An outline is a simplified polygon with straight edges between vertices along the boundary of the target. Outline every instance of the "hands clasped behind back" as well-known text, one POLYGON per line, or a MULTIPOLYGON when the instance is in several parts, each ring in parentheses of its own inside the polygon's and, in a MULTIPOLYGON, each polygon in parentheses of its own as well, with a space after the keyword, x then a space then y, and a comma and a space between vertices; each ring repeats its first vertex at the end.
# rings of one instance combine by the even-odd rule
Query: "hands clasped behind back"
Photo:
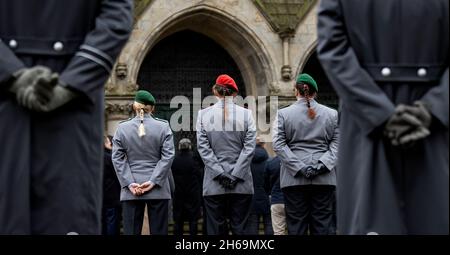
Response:
POLYGON ((404 145, 410 145, 419 140, 426 138, 430 133, 429 129, 432 119, 431 115, 423 102, 417 101, 412 105, 407 105, 401 104, 397 106, 394 113, 385 125, 384 134, 391 142, 393 146, 404 145))
POLYGON ((64 105, 76 97, 77 93, 69 89, 59 80, 59 76, 57 73, 53 73, 49 68, 42 66, 36 66, 34 67, 22 69, 15 73, 14 77, 15 77, 9 90, 14 93, 17 101, 19 105, 33 111, 40 112, 50 112, 64 105))
POLYGON ((136 196, 140 196, 145 194, 146 193, 151 191, 155 186, 155 184, 150 181, 148 181, 141 184, 135 183, 131 183, 128 187, 128 188, 133 195, 136 196))

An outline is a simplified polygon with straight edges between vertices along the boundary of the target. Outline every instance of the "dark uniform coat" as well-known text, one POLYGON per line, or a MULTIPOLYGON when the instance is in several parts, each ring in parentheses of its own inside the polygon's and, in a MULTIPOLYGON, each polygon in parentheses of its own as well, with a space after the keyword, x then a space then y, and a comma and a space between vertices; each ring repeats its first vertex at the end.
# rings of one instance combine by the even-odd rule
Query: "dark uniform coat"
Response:
POLYGON ((252 206, 251 213, 256 214, 270 214, 270 208, 269 197, 268 193, 265 188, 266 176, 265 171, 268 155, 267 151, 260 145, 256 145, 254 154, 251 165, 251 170, 253 179, 254 191, 254 195, 252 199, 252 206))
POLYGON ((181 150, 178 155, 175 156, 172 166, 172 172, 176 187, 174 195, 173 206, 174 221, 182 221, 189 220, 187 221, 197 220, 200 216, 200 211, 202 195, 201 185, 202 179, 202 171, 192 152, 181 150))
POLYGON ((120 200, 121 186, 118 179, 113 165, 112 158, 112 151, 108 149, 104 149, 104 161, 103 184, 103 207, 108 208, 120 206, 120 200))
POLYGON ((0 142, 4 148, 0 154, 0 234, 65 234, 69 232, 76 232, 82 234, 100 234, 100 220, 102 197, 102 181, 103 86, 109 75, 116 58, 127 40, 132 27, 132 0, 0 0, 0 142), (82 96, 51 113, 37 114, 18 106, 13 95, 7 91, 6 85, 13 73, 24 67, 31 67, 36 65, 43 65, 60 74, 60 79, 74 90, 80 92, 82 96))
POLYGON ((382 234, 448 234, 449 228, 449 158, 448 154, 449 98, 448 70, 449 50, 449 0, 327 0, 321 2, 318 14, 318 56, 333 86, 341 99, 340 147, 338 158, 339 171, 337 188, 338 200, 338 231, 344 234, 364 234, 371 232, 382 234), (382 137, 383 125, 393 113, 395 106, 401 103, 412 104, 416 99, 430 104, 433 117, 430 136, 408 148, 394 147, 382 137))

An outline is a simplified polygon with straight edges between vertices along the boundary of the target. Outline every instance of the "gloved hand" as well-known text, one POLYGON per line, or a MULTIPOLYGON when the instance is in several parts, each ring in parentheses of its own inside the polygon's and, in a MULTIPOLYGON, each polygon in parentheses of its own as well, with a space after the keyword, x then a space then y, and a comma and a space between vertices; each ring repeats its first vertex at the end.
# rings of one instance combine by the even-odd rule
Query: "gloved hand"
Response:
POLYGON ((215 178, 224 188, 229 189, 234 189, 239 180, 237 178, 226 172, 224 172, 215 178))
POLYGON ((394 114, 388 121, 385 127, 384 133, 386 137, 390 139, 392 144, 396 146, 399 145, 403 145, 410 144, 416 141, 424 138, 430 134, 428 128, 431 123, 431 116, 423 103, 419 102, 415 102, 414 106, 409 106, 401 104, 397 106, 394 114))
POLYGON ((64 105, 72 100, 78 96, 78 93, 66 88, 63 84, 59 83, 52 89, 52 94, 50 100, 46 103, 41 103, 38 99, 40 93, 44 93, 48 89, 42 86, 36 85, 33 92, 29 93, 24 93, 23 98, 21 99, 23 106, 31 110, 39 112, 50 112, 64 105))
POLYGON ((418 140, 422 139, 426 137, 430 134, 429 128, 431 124, 432 117, 424 102, 419 101, 415 101, 413 105, 405 107, 405 112, 407 112, 418 118, 421 122, 421 126, 414 130, 398 138, 398 143, 401 145, 411 144, 418 140))
MULTIPOLYGON (((10 89, 9 87, 10 92, 14 93, 19 104, 23 106, 21 103, 21 98, 25 93, 30 93, 35 85, 39 83, 43 86, 51 87, 48 89, 52 89, 57 80, 57 75, 53 74, 49 68, 42 66, 34 66, 34 67, 22 69, 13 74, 14 79, 13 80, 10 89)), ((51 95, 49 91, 43 91, 38 94, 39 99, 41 103, 45 103, 49 100, 51 95)))
POLYGON ((305 178, 309 179, 313 173, 314 172, 314 168, 312 166, 308 166, 304 168, 303 168, 298 171, 294 177, 297 178, 303 175, 305 178))
POLYGON ((311 178, 311 179, 317 176, 322 174, 330 172, 329 171, 329 169, 321 162, 319 162, 317 166, 314 169, 313 167, 313 172, 312 170, 309 178, 311 178))

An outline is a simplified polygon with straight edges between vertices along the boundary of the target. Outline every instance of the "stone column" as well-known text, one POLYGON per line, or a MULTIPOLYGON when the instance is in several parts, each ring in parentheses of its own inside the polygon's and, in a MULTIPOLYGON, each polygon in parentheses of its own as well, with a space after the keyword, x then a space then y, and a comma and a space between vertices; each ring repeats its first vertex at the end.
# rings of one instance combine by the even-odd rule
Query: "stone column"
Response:
POLYGON ((295 31, 289 30, 291 29, 286 29, 285 31, 279 32, 279 35, 282 40, 283 55, 283 65, 281 69, 281 75, 283 80, 286 81, 290 81, 292 78, 292 69, 290 61, 290 54, 289 50, 290 46, 290 38, 294 37, 295 31))

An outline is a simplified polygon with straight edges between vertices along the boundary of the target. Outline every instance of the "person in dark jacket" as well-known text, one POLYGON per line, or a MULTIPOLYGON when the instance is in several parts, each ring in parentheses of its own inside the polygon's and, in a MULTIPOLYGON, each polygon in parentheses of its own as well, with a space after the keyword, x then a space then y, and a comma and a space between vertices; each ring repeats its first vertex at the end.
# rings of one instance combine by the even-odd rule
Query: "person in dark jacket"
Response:
POLYGON ((280 187, 280 173, 281 161, 278 155, 268 160, 266 166, 266 181, 267 187, 270 192, 271 216, 273 230, 275 235, 286 235, 286 231, 287 227, 286 222, 285 206, 283 193, 280 187))
POLYGON ((371 0, 327 0, 321 2, 318 12, 318 57, 340 99, 340 125, 342 145, 339 150, 338 163, 339 168, 337 196, 337 230, 343 234, 449 234, 449 40, 449 0, 410 1, 396 0, 387 1, 371 0))
POLYGON ((254 235, 258 235, 259 233, 260 220, 263 219, 264 233, 266 235, 272 235, 273 233, 271 220, 270 213, 270 208, 269 197, 265 187, 265 181, 266 177, 265 173, 266 163, 268 158, 268 154, 264 147, 264 143, 260 141, 259 137, 257 137, 256 146, 251 166, 251 170, 253 178, 254 193, 252 201, 252 205, 249 218, 247 227, 248 231, 248 234, 254 235))
POLYGON ((65 1, 45 0, 0 0, 0 131, 0 141, 5 148, 0 155, 0 234, 101 234, 103 125, 104 107, 104 85, 124 44, 128 39, 133 23, 133 0, 69 0, 65 1), (14 192, 19 186, 21 192, 14 192))
POLYGON ((102 235, 119 235, 120 233, 121 212, 120 197, 121 187, 116 174, 112 161, 112 136, 109 135, 104 137, 104 161, 103 184, 103 198, 102 221, 102 235))
MULTIPOLYGON (((195 162, 198 166, 201 174, 201 179, 202 181, 204 177, 204 170, 205 166, 203 161, 197 149, 193 149, 193 157, 195 162)), ((201 208, 202 218, 202 233, 203 235, 207 235, 206 216, 206 210, 203 199, 201 199, 201 204, 202 210, 201 208)), ((201 180, 200 184, 200 190, 203 190, 203 183, 201 180)))
POLYGON ((198 231, 198 220, 200 216, 201 198, 201 187, 202 175, 200 167, 194 158, 192 151, 192 143, 189 139, 185 138, 180 140, 178 148, 180 152, 176 155, 172 165, 172 172, 175 182, 175 193, 173 203, 174 233, 176 235, 182 235, 184 231, 183 230, 184 222, 189 221, 189 231, 190 235, 197 235, 198 231))

